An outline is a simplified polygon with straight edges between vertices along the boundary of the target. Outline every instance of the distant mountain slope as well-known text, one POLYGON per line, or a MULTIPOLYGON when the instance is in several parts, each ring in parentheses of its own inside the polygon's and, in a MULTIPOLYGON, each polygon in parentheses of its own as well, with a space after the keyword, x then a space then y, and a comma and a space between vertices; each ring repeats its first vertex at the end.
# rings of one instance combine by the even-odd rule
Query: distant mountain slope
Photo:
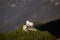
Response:
MULTIPOLYGON (((24 23, 26 20, 39 21, 45 23, 51 21, 51 20, 55 20, 60 18, 60 8, 59 9, 60 5, 59 6, 55 6, 54 4, 52 5, 51 0, 0 0, 0 32, 2 32, 5 33, 9 31, 17 28, 17 25, 21 24, 21 23, 24 23), (7 30, 9 30, 7 31, 7 30)), ((53 3, 55 3, 53 2, 53 3)))

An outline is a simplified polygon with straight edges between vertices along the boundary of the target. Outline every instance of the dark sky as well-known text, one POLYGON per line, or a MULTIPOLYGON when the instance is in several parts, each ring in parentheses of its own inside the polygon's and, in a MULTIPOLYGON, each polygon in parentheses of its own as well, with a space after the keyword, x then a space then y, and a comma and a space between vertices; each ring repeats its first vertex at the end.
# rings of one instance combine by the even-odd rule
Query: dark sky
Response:
POLYGON ((60 19, 60 3, 59 5, 60 1, 56 1, 56 0, 52 2, 49 0, 0 0, 0 28, 1 26, 0 31, 2 31, 11 30, 16 28, 18 24, 20 24, 26 21, 26 20, 39 21, 43 23, 50 22, 48 21, 60 19))

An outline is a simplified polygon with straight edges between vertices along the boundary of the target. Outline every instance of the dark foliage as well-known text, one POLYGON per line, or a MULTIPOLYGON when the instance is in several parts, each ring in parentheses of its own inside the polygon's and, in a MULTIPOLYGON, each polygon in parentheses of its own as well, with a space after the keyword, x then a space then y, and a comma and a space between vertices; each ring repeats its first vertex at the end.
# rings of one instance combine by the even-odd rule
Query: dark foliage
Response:
POLYGON ((53 21, 47 23, 43 25, 38 25, 40 24, 36 25, 36 28, 42 31, 47 31, 56 36, 56 37, 60 37, 60 19, 53 21))
POLYGON ((1 33, 0 34, 0 40, 5 40, 6 36, 5 34, 1 33))

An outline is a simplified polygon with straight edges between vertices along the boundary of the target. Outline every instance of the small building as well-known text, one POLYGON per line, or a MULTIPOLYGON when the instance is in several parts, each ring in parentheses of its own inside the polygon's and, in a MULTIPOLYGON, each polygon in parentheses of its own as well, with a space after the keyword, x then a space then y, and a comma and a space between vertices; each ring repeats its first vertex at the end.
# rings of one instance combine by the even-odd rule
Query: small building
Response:
POLYGON ((27 20, 25 25, 23 25, 23 29, 24 31, 31 30, 35 30, 36 32, 36 29, 34 27, 34 23, 29 21, 30 20, 27 20))

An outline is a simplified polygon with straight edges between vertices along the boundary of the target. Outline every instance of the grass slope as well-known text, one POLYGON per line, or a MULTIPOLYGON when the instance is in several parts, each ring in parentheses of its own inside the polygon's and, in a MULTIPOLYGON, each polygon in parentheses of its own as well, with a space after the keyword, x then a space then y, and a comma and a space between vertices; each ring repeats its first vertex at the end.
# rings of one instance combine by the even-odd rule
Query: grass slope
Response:
POLYGON ((22 32, 22 26, 19 26, 17 29, 11 32, 7 33, 7 35, 5 36, 7 36, 6 40, 55 40, 54 36, 52 36, 49 32, 45 31, 38 31, 40 30, 36 31, 32 31, 22 32))

